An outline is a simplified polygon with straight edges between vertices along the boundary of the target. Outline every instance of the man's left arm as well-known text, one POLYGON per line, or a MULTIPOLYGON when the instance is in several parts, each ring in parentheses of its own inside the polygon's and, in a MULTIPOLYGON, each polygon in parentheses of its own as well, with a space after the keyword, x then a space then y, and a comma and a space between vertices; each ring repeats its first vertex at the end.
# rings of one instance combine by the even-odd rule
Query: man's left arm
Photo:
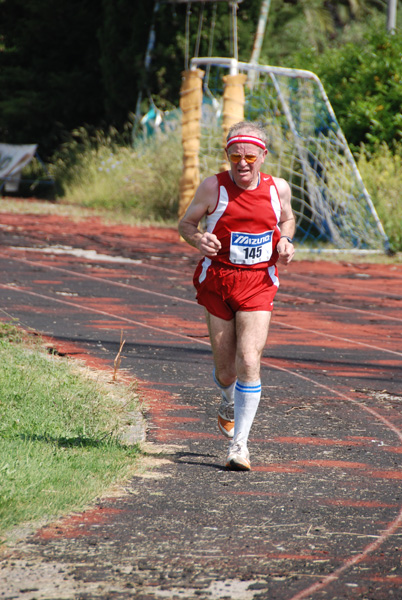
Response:
POLYGON ((276 186, 278 190, 281 202, 281 219, 278 224, 281 234, 281 238, 277 245, 277 249, 279 256, 278 262, 286 265, 290 263, 294 255, 295 251, 293 243, 288 240, 292 240, 296 229, 295 220, 291 205, 291 190, 289 184, 284 179, 278 178, 274 178, 276 186))

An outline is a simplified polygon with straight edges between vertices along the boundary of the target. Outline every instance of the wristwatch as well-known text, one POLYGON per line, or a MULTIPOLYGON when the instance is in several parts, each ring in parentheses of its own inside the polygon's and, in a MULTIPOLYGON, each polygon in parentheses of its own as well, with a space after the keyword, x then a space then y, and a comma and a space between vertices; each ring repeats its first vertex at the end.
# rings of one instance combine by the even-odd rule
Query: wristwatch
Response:
POLYGON ((284 235, 285 236, 281 236, 280 239, 284 238, 288 240, 289 243, 293 244, 293 242, 292 238, 289 237, 284 235))

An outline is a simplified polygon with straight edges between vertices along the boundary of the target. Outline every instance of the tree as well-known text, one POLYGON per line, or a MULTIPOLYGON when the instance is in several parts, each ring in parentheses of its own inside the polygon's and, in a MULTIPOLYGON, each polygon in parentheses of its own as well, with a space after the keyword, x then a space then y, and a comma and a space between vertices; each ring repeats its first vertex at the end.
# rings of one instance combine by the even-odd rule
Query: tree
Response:
POLYGON ((388 0, 387 5, 387 31, 392 34, 395 34, 396 24, 397 2, 397 0, 388 0))
MULTIPOLYGON (((136 108, 140 90, 144 98, 143 111, 150 96, 162 110, 178 105, 182 71, 186 65, 186 46, 191 59, 199 40, 199 55, 233 56, 230 9, 227 2, 217 2, 216 13, 212 12, 213 2, 206 2, 201 18, 202 3, 192 4, 189 25, 189 35, 186 41, 187 8, 185 3, 175 4, 161 2, 154 21, 156 38, 149 70, 143 68, 155 1, 141 2, 130 0, 11 0, 0 0, 0 140, 12 143, 39 143, 42 156, 49 156, 73 129, 82 126, 97 128, 113 126, 120 131, 136 108)), ((271 0, 268 23, 261 50, 260 63, 307 67, 324 49, 342 44, 347 30, 352 41, 359 46, 368 16, 381 14, 385 25, 384 0, 271 0), (303 63, 296 66, 297 56, 302 51, 303 63), (359 23, 360 31, 353 27, 359 23)), ((238 7, 238 55, 240 60, 248 62, 251 57, 262 0, 243 0, 238 7)))
POLYGON ((311 61, 309 68, 317 73, 325 86, 327 93, 346 136, 353 149, 357 150, 362 142, 370 149, 383 142, 390 146, 402 140, 402 77, 401 70, 402 40, 400 36, 390 36, 384 29, 378 30, 374 27, 366 34, 364 44, 357 46, 351 43, 337 49, 331 49, 311 61))
POLYGON ((5 0, 0 6, 0 33, 4 46, 0 56, 0 136, 3 141, 13 143, 28 143, 40 142, 43 154, 47 155, 60 141, 63 131, 68 131, 80 123, 99 123, 103 110, 98 98, 102 96, 98 55, 99 46, 96 34, 101 18, 96 0, 60 2, 56 0, 5 0))
POLYGON ((111 123, 119 129, 127 122, 129 112, 134 112, 138 91, 145 85, 144 58, 149 28, 152 20, 152 6, 147 3, 136 3, 131 0, 102 0, 102 18, 98 32, 99 46, 99 54, 98 58, 102 85, 103 107, 103 117, 107 123, 111 123))

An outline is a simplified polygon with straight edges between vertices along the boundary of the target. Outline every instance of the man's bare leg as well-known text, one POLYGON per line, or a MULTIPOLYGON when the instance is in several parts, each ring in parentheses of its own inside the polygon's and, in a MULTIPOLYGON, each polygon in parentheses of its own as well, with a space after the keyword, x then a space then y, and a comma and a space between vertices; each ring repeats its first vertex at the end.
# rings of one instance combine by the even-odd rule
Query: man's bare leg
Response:
POLYGON ((228 321, 215 316, 205 311, 207 324, 209 332, 214 361, 216 378, 225 387, 231 385, 236 379, 236 321, 233 319, 228 321))
POLYGON ((262 353, 266 344, 267 340, 272 312, 264 311, 238 311, 235 318, 236 324, 236 373, 239 380, 246 382, 253 382, 260 378, 260 365, 262 353))
POLYGON ((250 466, 247 445, 250 430, 257 411, 261 395, 260 366, 262 353, 266 343, 272 313, 267 311, 239 311, 233 320, 226 321, 207 313, 207 320, 215 364, 217 384, 221 387, 234 388, 234 428, 230 427, 230 434, 226 436, 234 438, 229 450, 227 465, 231 468, 249 470, 250 466))
POLYGON ((234 416, 235 422, 232 442, 230 446, 226 466, 236 470, 250 470, 249 454, 247 446, 250 431, 260 402, 261 392, 260 366, 262 353, 266 343, 271 316, 271 312, 264 311, 242 312, 236 313, 236 336, 237 340, 236 351, 236 369, 238 377, 235 387, 234 402, 234 416))
POLYGON ((234 432, 234 392, 236 380, 235 363, 236 342, 235 327, 235 320, 225 321, 206 312, 206 317, 210 335, 210 339, 214 358, 214 380, 221 392, 222 398, 218 411, 218 427, 220 432, 227 438, 232 439, 234 432))

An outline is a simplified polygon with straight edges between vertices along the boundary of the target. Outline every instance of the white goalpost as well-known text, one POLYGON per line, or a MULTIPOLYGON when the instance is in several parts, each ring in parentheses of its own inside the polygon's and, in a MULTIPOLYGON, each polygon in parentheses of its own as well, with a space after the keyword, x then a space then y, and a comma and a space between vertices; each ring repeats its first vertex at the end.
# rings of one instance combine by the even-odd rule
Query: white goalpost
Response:
POLYGON ((220 169, 222 161, 221 97, 220 82, 224 73, 247 74, 249 85, 245 85, 244 119, 262 122, 269 136, 269 150, 264 169, 272 175, 282 177, 288 181, 292 189, 292 202, 297 221, 296 238, 300 244, 308 242, 309 247, 373 251, 389 251, 388 239, 358 170, 357 166, 320 79, 314 73, 307 71, 239 62, 234 58, 201 57, 191 59, 190 70, 206 67, 207 73, 203 83, 203 104, 199 155, 201 169, 220 169), (216 87, 211 83, 215 77, 216 87))

